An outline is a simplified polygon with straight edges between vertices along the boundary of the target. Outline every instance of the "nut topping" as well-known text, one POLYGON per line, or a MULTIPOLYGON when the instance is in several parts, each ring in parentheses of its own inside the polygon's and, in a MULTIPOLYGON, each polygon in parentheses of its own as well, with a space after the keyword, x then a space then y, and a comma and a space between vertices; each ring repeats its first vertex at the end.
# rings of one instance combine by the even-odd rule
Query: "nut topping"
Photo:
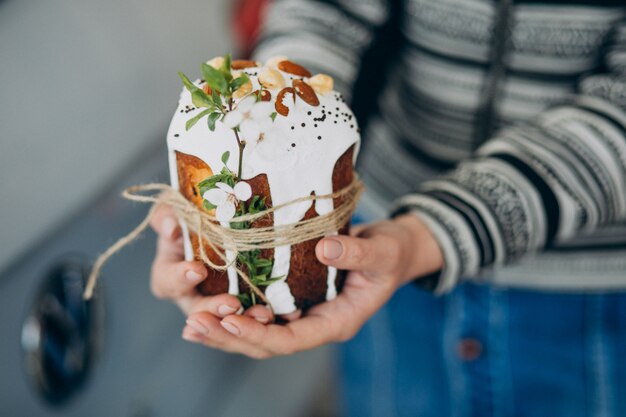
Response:
POLYGON ((280 89, 285 86, 285 82, 283 77, 280 72, 272 68, 266 68, 258 75, 258 80, 261 85, 268 89, 280 89))
POLYGON ((310 77, 312 74, 305 68, 289 60, 285 60, 278 62, 277 67, 282 71, 292 74, 305 77, 310 77))
POLYGON ((231 64, 232 69, 238 70, 253 67, 257 67, 258 63, 256 61, 250 60, 233 60, 231 64))
POLYGON ((328 93, 333 90, 334 84, 333 78, 325 74, 320 73, 312 77, 307 80, 309 85, 318 93, 323 95, 328 93))
POLYGON ((280 56, 275 56, 271 57, 265 62, 265 66, 271 68, 276 68, 279 62, 288 60, 289 59, 285 56, 279 55, 280 56))
POLYGON ((315 92, 312 87, 305 82, 299 79, 294 79, 292 83, 294 89, 296 93, 303 101, 312 106, 317 106, 320 104, 317 96, 315 92))
POLYGON ((220 56, 219 56, 207 61, 207 63, 208 65, 216 69, 218 69, 222 66, 224 62, 224 58, 220 56))
POLYGON ((295 104, 295 93, 293 87, 285 87, 279 92, 276 98, 275 107, 277 113, 283 116, 287 116, 289 113, 289 109, 285 104, 284 106, 283 100, 286 94, 292 94, 294 102, 295 104))
POLYGON ((266 102, 271 100, 271 95, 270 91, 266 90, 256 90, 252 93, 255 94, 258 98, 259 96, 259 100, 263 102, 266 102))

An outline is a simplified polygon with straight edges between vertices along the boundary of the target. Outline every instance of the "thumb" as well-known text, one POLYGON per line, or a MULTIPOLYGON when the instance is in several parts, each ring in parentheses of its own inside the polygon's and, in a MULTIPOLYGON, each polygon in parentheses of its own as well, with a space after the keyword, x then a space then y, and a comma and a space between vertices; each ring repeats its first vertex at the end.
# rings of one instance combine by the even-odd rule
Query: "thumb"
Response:
POLYGON ((360 271, 383 272, 391 270, 398 257, 393 251, 398 251, 397 244, 392 244, 390 239, 384 239, 378 236, 374 236, 366 238, 343 236, 338 236, 326 237, 318 242, 315 249, 318 259, 324 264, 340 269, 360 271))

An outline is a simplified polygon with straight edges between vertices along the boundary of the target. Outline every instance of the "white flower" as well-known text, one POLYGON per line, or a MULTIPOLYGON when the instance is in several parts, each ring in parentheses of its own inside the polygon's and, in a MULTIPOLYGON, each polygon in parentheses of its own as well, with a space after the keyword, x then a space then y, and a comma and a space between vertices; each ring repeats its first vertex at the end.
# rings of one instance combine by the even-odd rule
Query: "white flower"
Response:
POLYGON ((226 114, 223 120, 224 125, 228 128, 232 129, 238 126, 241 138, 246 141, 246 147, 251 151, 256 145, 262 134, 266 133, 272 126, 272 118, 270 117, 274 109, 273 105, 269 102, 257 102, 255 95, 249 95, 241 100, 234 109, 226 114))
POLYGON ((249 184, 241 181, 236 184, 234 188, 223 182, 216 183, 217 188, 213 188, 207 191, 203 194, 203 198, 216 206, 216 218, 222 222, 226 222, 234 217, 236 209, 236 205, 238 201, 247 201, 252 196, 252 191, 249 184))

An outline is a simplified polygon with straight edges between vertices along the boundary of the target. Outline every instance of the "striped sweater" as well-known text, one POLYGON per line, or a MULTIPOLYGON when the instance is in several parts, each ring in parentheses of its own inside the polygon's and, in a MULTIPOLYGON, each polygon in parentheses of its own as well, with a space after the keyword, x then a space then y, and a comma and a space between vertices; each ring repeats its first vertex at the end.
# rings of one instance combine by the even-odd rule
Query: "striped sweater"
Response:
POLYGON ((260 59, 282 54, 335 78, 337 87, 367 119, 358 169, 369 190, 366 198, 381 216, 411 211, 428 225, 444 252, 445 266, 439 277, 436 292, 450 291, 461 278, 525 287, 566 290, 626 288, 626 3, 622 1, 403 0, 278 0, 271 5, 255 54, 260 59), (368 99, 376 104, 372 112, 367 104, 368 99))

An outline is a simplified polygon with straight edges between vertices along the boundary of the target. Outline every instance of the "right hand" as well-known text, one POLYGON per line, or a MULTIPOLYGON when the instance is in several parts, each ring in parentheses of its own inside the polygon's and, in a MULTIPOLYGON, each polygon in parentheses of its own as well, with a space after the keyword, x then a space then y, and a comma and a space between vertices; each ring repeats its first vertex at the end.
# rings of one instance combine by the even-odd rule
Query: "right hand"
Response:
MULTIPOLYGON (((158 235, 156 255, 152 265, 151 278, 151 290, 156 298, 172 300, 183 312, 187 316, 199 312, 207 312, 217 317, 222 318, 235 313, 241 309, 241 305, 237 297, 227 294, 221 294, 213 296, 204 296, 196 288, 199 283, 206 279, 208 271, 201 261, 185 261, 184 256, 182 231, 173 210, 168 205, 160 205, 156 210, 151 220, 151 226, 158 235)), ((269 323, 274 320, 272 312, 264 306, 257 305, 245 311, 244 315, 251 317, 264 324, 269 323)))

